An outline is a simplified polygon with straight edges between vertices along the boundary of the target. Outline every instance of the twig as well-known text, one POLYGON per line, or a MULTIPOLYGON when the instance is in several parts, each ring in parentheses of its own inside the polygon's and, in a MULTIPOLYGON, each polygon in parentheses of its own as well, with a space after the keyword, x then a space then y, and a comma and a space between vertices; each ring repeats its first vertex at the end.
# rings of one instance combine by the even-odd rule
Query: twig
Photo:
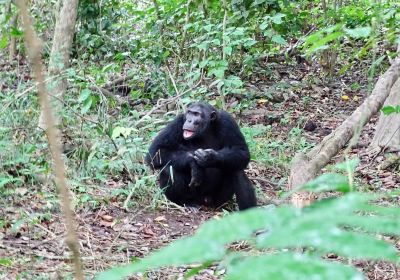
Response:
POLYGON ((112 81, 105 85, 105 88, 111 88, 126 81, 131 79, 135 77, 136 73, 131 73, 131 74, 123 76, 120 77, 112 81))
POLYGON ((269 180, 261 178, 255 177, 249 177, 250 180, 254 180, 262 182, 269 184, 269 185, 278 186, 281 184, 274 182, 273 182, 269 180))
POLYGON ((140 124, 149 116, 155 111, 162 107, 164 105, 172 103, 174 101, 180 97, 184 95, 192 90, 198 86, 202 81, 202 79, 200 79, 197 84, 185 91, 173 97, 166 99, 160 99, 157 101, 157 105, 155 106, 138 120, 134 125, 134 127, 136 127, 140 124))

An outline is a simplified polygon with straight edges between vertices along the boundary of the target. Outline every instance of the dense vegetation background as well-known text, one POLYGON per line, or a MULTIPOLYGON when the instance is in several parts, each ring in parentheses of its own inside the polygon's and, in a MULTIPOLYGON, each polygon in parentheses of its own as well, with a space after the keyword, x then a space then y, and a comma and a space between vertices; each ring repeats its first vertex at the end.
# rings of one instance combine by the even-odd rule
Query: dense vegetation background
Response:
MULTIPOLYGON (((60 121, 62 147, 85 275, 90 278, 102 270, 140 258, 180 237, 194 233, 203 222, 212 218, 192 238, 184 239, 134 266, 109 272, 105 279, 141 271, 137 279, 222 279, 310 279, 314 276, 320 279, 398 279, 400 219, 398 183, 400 183, 398 154, 372 153, 368 147, 373 137, 378 114, 364 127, 357 127, 351 148, 334 157, 322 173, 327 172, 307 187, 317 192, 323 192, 321 201, 302 210, 287 205, 286 193, 291 162, 295 153, 308 151, 336 129, 371 93, 377 80, 396 58, 400 37, 400 6, 398 1, 324 1, 224 0, 78 1, 76 22, 72 20, 72 44, 65 55, 51 50, 68 36, 68 32, 57 33, 57 22, 69 23, 74 1, 33 0, 28 3, 34 29, 42 41, 42 58, 47 68, 47 88, 60 121), (226 212, 204 209, 196 213, 168 202, 157 186, 157 177, 144 164, 144 157, 150 142, 163 126, 194 100, 204 100, 233 114, 239 123, 251 150, 252 160, 247 171, 255 186, 260 205, 269 205, 266 209, 225 216, 226 212), (143 273, 147 268, 170 267, 143 273), (265 228, 257 237, 253 232, 265 228), (63 3, 71 8, 62 11, 63 3)), ((39 118, 42 111, 38 101, 36 84, 27 55, 30 50, 24 42, 24 26, 14 1, 0 0, 0 277, 7 279, 64 279, 72 276, 68 250, 63 242, 66 229, 55 185, 51 155, 39 118)), ((385 107, 386 113, 399 114, 398 103, 385 107)), ((398 128, 394 126, 385 134, 396 135, 398 128)))

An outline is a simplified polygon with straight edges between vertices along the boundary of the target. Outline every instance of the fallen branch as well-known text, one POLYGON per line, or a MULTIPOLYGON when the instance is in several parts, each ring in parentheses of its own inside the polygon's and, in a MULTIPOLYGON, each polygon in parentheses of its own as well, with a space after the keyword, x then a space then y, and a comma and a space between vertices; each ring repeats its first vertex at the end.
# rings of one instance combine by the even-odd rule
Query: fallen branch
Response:
MULTIPOLYGON (((315 147, 307 154, 300 153, 295 156, 293 162, 289 179, 289 190, 296 189, 315 178, 319 171, 330 162, 331 158, 337 154, 350 140, 358 128, 362 128, 369 120, 382 106, 389 94, 393 85, 400 75, 400 57, 397 57, 389 68, 378 80, 371 94, 344 122, 329 135, 324 138, 320 144, 315 147)), ((292 197, 292 203, 299 206, 303 206, 311 203, 314 198, 310 197, 302 197, 298 195, 292 197)))

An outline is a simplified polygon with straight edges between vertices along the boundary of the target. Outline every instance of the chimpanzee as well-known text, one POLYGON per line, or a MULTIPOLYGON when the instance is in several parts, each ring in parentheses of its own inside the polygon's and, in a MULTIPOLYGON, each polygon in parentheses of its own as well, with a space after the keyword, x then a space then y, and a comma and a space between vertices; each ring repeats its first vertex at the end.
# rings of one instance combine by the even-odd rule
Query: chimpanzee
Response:
POLYGON ((214 207, 220 206, 232 198, 234 193, 240 210, 256 206, 256 196, 251 183, 244 171, 250 160, 249 150, 244 138, 236 122, 226 111, 218 110, 208 104, 199 102, 190 105, 185 114, 180 114, 159 133, 149 148, 149 153, 145 160, 154 169, 160 169, 159 184, 163 188, 168 199, 180 205, 195 206, 203 205, 214 207))

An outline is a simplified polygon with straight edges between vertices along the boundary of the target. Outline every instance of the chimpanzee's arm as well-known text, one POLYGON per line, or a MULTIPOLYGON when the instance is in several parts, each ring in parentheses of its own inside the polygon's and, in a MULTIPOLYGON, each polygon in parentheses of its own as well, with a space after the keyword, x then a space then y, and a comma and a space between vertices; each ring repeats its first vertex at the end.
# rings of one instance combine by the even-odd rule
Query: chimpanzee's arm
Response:
POLYGON ((149 153, 146 158, 146 162, 154 169, 159 169, 163 168, 167 165, 172 165, 174 169, 180 170, 190 167, 190 163, 193 159, 192 155, 188 152, 180 149, 183 137, 183 130, 182 130, 184 119, 184 114, 179 115, 160 132, 153 141, 149 149, 149 153))
POLYGON ((238 125, 230 115, 224 111, 220 111, 217 120, 215 133, 217 133, 217 139, 220 139, 222 148, 214 151, 209 149, 203 150, 200 149, 195 152, 195 160, 201 165, 205 167, 215 167, 234 171, 235 170, 244 170, 250 161, 250 154, 247 145, 238 125))

